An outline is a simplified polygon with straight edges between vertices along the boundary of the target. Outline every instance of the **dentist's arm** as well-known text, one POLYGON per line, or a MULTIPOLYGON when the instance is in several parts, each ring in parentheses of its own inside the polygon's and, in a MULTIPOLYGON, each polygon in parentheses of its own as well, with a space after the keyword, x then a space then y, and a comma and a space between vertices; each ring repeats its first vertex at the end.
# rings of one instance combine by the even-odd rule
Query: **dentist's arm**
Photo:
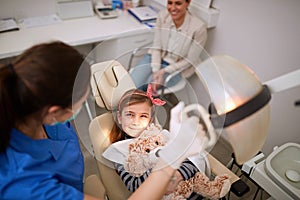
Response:
POLYGON ((153 171, 145 181, 128 199, 131 200, 141 200, 139 199, 148 200, 161 200, 169 183, 175 172, 177 170, 169 166, 161 159, 160 158, 157 164, 157 169, 153 171))

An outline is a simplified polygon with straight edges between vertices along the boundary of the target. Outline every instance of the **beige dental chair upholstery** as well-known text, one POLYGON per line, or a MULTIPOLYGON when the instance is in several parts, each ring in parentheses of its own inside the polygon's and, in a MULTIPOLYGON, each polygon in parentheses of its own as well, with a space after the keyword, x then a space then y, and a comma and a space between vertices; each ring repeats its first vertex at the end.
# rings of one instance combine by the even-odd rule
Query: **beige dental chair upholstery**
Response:
POLYGON ((93 174, 84 179, 84 193, 98 198, 100 199, 104 199, 105 197, 105 190, 103 185, 99 178, 96 174, 93 174))
MULTIPOLYGON (((95 64, 91 68, 92 73, 91 84, 92 92, 96 100, 97 105, 102 108, 106 108, 107 112, 96 117, 91 122, 89 128, 89 133, 94 152, 95 160, 96 158, 99 171, 99 178, 104 185, 106 197, 110 200, 115 200, 126 199, 130 194, 121 179, 114 170, 113 164, 109 161, 102 157, 102 154, 110 144, 108 137, 114 123, 114 120, 112 112, 117 105, 120 98, 127 90, 135 88, 135 86, 128 73, 122 65, 116 61, 109 61, 95 64)), ((231 176, 231 183, 235 182, 240 179, 216 159, 209 154, 207 155, 210 162, 212 173, 216 175, 226 173, 231 176)))
POLYGON ((105 194, 109 200, 113 200, 126 199, 131 194, 127 189, 119 176, 116 172, 113 166, 109 161, 102 157, 102 154, 106 148, 110 145, 110 143, 107 137, 113 125, 114 121, 113 117, 111 113, 105 113, 95 118, 91 123, 89 129, 90 136, 93 146, 95 157, 97 159, 97 163, 99 171, 100 179, 104 186, 105 190, 105 194))
POLYGON ((92 76, 91 81, 91 86, 92 92, 98 106, 107 110, 108 112, 98 116, 92 120, 89 126, 89 134, 93 147, 95 159, 97 159, 97 163, 99 171, 99 177, 103 184, 105 189, 105 194, 109 200, 115 200, 126 199, 130 194, 122 181, 115 171, 111 162, 102 157, 102 154, 110 144, 108 137, 114 123, 112 112, 111 112, 117 104, 123 93, 130 89, 136 88, 127 72, 119 62, 115 61, 108 61, 95 64, 91 67, 92 76))

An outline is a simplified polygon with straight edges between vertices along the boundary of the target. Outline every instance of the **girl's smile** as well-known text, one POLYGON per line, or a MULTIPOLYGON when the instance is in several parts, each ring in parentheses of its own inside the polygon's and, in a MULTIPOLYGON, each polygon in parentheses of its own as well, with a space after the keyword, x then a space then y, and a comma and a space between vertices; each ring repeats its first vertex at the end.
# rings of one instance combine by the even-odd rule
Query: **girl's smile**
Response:
POLYGON ((118 113, 118 120, 123 130, 127 134, 132 137, 138 137, 146 128, 149 124, 151 120, 151 107, 148 103, 144 102, 145 103, 139 103, 127 106, 123 108, 122 113, 118 113))

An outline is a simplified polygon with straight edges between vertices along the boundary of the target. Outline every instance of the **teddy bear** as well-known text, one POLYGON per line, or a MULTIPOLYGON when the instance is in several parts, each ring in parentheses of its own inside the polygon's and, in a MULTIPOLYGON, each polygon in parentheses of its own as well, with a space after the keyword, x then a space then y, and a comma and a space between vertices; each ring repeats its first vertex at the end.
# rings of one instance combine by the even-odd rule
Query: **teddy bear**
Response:
MULTIPOLYGON (((169 132, 163 130, 159 125, 151 124, 141 135, 133 140, 129 145, 129 153, 125 162, 124 166, 125 170, 129 172, 132 176, 139 176, 143 174, 146 170, 154 167, 158 159, 155 155, 154 150, 159 148, 163 148, 166 144, 169 138, 168 135, 169 132)), ((231 184, 229 179, 230 177, 226 174, 218 176, 212 181, 202 172, 197 172, 194 177, 184 181, 180 181, 177 187, 173 193, 164 196, 162 200, 173 200, 186 199, 190 196, 193 191, 199 194, 204 197, 211 199, 219 199, 225 196, 229 192, 231 184)))

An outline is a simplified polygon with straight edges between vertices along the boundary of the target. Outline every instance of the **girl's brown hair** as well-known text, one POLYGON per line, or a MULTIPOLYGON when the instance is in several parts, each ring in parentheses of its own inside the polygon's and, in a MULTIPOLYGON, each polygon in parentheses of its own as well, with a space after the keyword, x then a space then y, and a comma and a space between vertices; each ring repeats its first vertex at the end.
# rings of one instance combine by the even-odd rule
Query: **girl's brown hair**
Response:
MULTIPOLYGON (((150 107, 151 105, 151 118, 150 123, 153 122, 155 115, 155 107, 154 107, 151 99, 147 96, 145 92, 142 91, 137 89, 133 89, 126 92, 122 97, 118 105, 117 112, 121 113, 122 113, 123 109, 128 106, 146 102, 150 107)), ((126 139, 125 138, 125 136, 121 128, 119 127, 122 126, 118 123, 117 116, 116 118, 117 113, 115 115, 115 123, 109 135, 109 139, 111 143, 112 143, 126 139)))

